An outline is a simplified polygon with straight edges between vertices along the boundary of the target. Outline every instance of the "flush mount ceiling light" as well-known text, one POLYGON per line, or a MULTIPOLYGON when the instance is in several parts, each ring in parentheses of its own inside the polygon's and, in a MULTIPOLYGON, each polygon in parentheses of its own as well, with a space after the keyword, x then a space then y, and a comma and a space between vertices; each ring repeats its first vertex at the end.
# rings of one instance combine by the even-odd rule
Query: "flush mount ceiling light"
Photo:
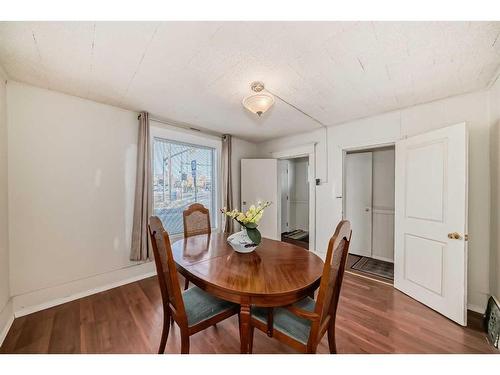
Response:
POLYGON ((274 97, 270 94, 263 91, 265 87, 263 83, 257 81, 251 83, 251 88, 256 94, 251 95, 243 99, 242 103, 245 108, 251 112, 258 115, 259 117, 271 107, 274 103, 274 97))

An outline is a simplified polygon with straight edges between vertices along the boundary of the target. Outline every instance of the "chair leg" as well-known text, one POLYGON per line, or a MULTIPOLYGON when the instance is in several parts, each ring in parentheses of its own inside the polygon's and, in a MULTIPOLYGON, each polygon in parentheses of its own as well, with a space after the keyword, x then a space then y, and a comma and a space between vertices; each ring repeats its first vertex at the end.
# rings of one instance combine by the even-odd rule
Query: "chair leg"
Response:
POLYGON ((250 328, 249 345, 249 354, 252 354, 253 352, 253 347, 254 331, 254 327, 252 324, 250 328))
POLYGON ((267 333, 268 337, 273 337, 274 329, 273 327, 274 323, 273 324, 274 311, 272 307, 268 308, 267 309, 267 333))
POLYGON ((190 344, 189 340, 189 336, 187 332, 185 333, 181 331, 181 354, 189 354, 189 348, 190 344))
MULTIPOLYGON (((239 310, 237 315, 238 317, 238 328, 242 327, 241 326, 240 313, 239 310)), ((240 341, 241 343, 242 334, 240 329, 238 329, 240 341)))
POLYGON ((189 280, 187 279, 185 279, 184 288, 184 290, 187 290, 189 287, 189 280))
POLYGON ((306 354, 316 354, 317 350, 317 344, 314 346, 310 346, 308 345, 306 349, 306 354))
POLYGON ((336 354, 337 352, 336 348, 335 333, 335 325, 336 324, 332 323, 329 325, 328 332, 328 337, 329 349, 331 354, 336 354))
POLYGON ((158 354, 163 354, 165 350, 166 345, 169 333, 170 323, 171 318, 170 314, 166 314, 164 313, 162 332, 160 343, 158 351, 158 354))

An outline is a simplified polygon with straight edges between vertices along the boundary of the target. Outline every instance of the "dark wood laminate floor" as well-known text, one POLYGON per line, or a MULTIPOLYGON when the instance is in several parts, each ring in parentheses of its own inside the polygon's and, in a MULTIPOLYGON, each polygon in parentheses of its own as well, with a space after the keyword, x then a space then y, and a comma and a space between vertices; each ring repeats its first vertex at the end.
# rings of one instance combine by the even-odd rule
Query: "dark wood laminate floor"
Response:
MULTIPOLYGON (((160 339, 162 316, 160 292, 155 278, 153 277, 71 302, 16 319, 0 349, 0 353, 155 353, 160 339)), ((337 346, 339 353, 486 353, 495 352, 488 344, 484 334, 471 328, 463 328, 391 287, 386 285, 346 273, 337 320, 337 346)), ((191 353, 239 353, 238 319, 234 317, 191 337, 191 353)), ((291 353, 295 351, 255 330, 254 353, 291 353)), ((180 353, 180 336, 177 327, 170 330, 166 353, 180 353)), ((326 335, 317 350, 321 353, 329 352, 326 335)))

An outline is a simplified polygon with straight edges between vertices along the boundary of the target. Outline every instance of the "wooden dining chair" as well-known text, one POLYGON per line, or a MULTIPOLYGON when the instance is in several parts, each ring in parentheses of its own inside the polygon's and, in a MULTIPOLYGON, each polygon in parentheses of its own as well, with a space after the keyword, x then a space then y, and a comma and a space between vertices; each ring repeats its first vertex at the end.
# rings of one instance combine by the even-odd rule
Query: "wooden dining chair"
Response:
MULTIPOLYGON (((183 213, 184 239, 192 236, 211 233, 210 215, 209 210, 202 205, 203 204, 195 203, 189 206, 183 213)), ((189 285, 189 280, 185 279, 184 290, 188 289, 189 285)))
POLYGON ((250 352, 252 351, 254 327, 301 352, 308 353, 315 353, 318 345, 327 330, 330 353, 336 353, 335 334, 335 320, 351 235, 351 227, 349 221, 341 221, 338 225, 334 234, 330 239, 318 293, 317 300, 308 297, 292 305, 272 309, 256 307, 252 308, 252 312, 250 340, 250 352))
POLYGON ((193 287, 185 291, 181 291, 170 243, 169 236, 158 217, 152 216, 149 220, 149 229, 163 305, 163 325, 161 339, 158 351, 159 355, 164 353, 169 331, 171 317, 179 325, 181 337, 181 354, 189 354, 189 340, 190 336, 238 313, 240 306, 217 298, 197 287, 193 287))

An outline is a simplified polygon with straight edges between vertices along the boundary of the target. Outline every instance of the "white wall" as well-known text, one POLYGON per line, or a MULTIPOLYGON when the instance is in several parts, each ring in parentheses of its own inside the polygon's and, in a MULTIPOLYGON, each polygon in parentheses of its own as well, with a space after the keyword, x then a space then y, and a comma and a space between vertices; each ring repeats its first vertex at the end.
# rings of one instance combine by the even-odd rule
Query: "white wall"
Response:
POLYGON ((248 158, 254 158, 259 156, 259 151, 256 144, 243 140, 238 138, 232 137, 232 158, 231 162, 232 166, 232 170, 233 192, 232 190, 234 208, 241 210, 241 201, 240 199, 241 195, 241 189, 240 185, 241 177, 241 159, 248 158))
POLYGON ((306 133, 273 140, 260 144, 263 156, 292 147, 317 141, 317 157, 316 170, 317 176, 326 182, 316 188, 316 216, 317 240, 316 250, 325 252, 328 240, 342 216, 342 199, 334 197, 342 195, 342 149, 352 147, 358 147, 376 144, 392 143, 406 136, 410 136, 465 121, 469 124, 470 136, 469 230, 470 237, 469 246, 469 266, 468 301, 471 308, 484 309, 489 291, 489 240, 490 204, 489 139, 490 124, 488 112, 488 92, 482 91, 416 106, 328 128, 326 138, 324 128, 306 133), (327 156, 325 139, 328 139, 328 163, 326 163, 327 156))
POLYGON ((9 253, 8 230, 8 175, 7 168, 8 170, 7 135, 6 100, 6 75, 0 66, 0 346, 2 342, 6 328, 9 326, 12 319, 12 306, 10 298, 9 273, 9 253))
MULTIPOLYGON (((137 131, 137 113, 14 82, 9 81, 7 91, 9 139, 9 225, 11 277, 12 295, 17 296, 76 282, 95 276, 130 267, 129 255, 134 196, 137 131)), ((24 308, 31 301, 24 301, 14 305, 16 309, 24 308)))
MULTIPOLYGON (((14 297, 14 308, 19 315, 59 302, 100 290, 107 285, 115 285, 147 276, 154 272, 154 263, 139 264, 129 261, 130 237, 132 223, 136 160, 137 124, 137 113, 63 94, 9 81, 7 88, 7 100, 9 141, 9 234, 10 242, 11 290, 14 297)), ((257 146, 235 138, 233 145, 234 161, 235 201, 239 201, 239 156, 253 156, 257 146)))
POLYGON ((500 79, 497 80, 490 90, 489 102, 491 121, 491 133, 490 137, 491 151, 491 214, 491 253, 490 276, 491 293, 498 298, 500 297, 500 79))

